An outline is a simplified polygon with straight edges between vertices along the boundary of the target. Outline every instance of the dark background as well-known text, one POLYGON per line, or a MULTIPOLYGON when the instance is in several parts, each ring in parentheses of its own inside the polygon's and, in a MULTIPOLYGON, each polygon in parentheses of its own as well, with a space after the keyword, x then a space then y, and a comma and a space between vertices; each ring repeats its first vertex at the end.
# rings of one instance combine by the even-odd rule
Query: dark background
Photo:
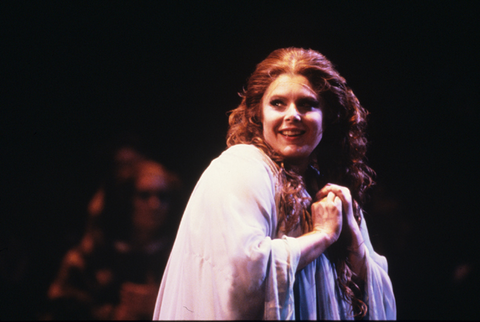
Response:
POLYGON ((321 1, 259 2, 147 2, 2 1, 0 5, 1 111, 0 120, 2 164, 1 179, 0 260, 3 264, 0 297, 0 319, 36 319, 43 306, 45 293, 66 250, 79 240, 85 223, 87 203, 98 187, 103 169, 102 151, 123 132, 134 132, 141 136, 150 155, 178 173, 184 181, 184 193, 187 198, 199 176, 212 159, 224 150, 228 112, 241 102, 237 94, 257 64, 276 48, 294 46, 318 50, 331 59, 353 89, 363 106, 371 112, 369 163, 378 172, 377 183, 365 208, 374 246, 389 259, 389 271, 396 295, 399 319, 478 319, 480 272, 476 198, 478 194, 478 83, 479 5, 474 1, 325 2, 321 1))

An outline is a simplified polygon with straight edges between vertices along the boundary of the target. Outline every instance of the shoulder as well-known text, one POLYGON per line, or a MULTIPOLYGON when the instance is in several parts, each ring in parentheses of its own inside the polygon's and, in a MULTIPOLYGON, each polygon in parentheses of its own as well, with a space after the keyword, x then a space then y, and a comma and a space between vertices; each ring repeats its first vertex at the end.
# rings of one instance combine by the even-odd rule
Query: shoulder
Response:
POLYGON ((248 169, 251 171, 255 169, 262 170, 267 170, 273 174, 275 173, 275 167, 273 161, 262 151, 258 148, 253 145, 242 144, 238 144, 230 147, 221 154, 214 162, 230 164, 239 168, 239 169, 244 168, 248 169))
POLYGON ((262 189, 274 186, 276 178, 273 163, 268 156, 259 149, 252 145, 239 144, 231 147, 226 150, 217 158, 213 160, 202 176, 204 181, 208 180, 210 184, 216 184, 219 188, 229 190, 229 188, 233 189, 254 191, 258 189, 262 189))
POLYGON ((230 147, 222 153, 221 157, 225 155, 228 156, 233 156, 250 158, 257 159, 263 159, 264 155, 265 155, 260 149, 253 145, 245 144, 238 144, 230 147))
POLYGON ((231 231, 245 231, 239 228, 247 223, 252 227, 262 223, 260 227, 273 227, 276 222, 274 218, 276 206, 275 200, 276 178, 269 169, 262 152, 253 146, 232 146, 223 152, 220 156, 213 160, 200 177, 188 202, 182 221, 183 228, 188 230, 190 235, 197 234, 199 227, 205 227, 202 231, 206 231, 212 227, 222 227, 217 230, 222 232, 225 227, 233 227, 231 231))

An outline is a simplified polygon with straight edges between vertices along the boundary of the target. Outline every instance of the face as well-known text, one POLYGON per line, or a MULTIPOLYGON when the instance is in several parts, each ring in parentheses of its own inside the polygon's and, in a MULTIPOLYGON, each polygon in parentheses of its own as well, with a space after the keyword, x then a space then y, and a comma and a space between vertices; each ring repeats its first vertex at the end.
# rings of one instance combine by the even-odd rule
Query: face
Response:
POLYGON ((161 170, 154 166, 147 166, 147 168, 143 170, 136 181, 135 187, 134 206, 134 212, 133 223, 138 229, 145 230, 150 230, 154 231, 161 227, 167 218, 170 202, 168 196, 168 187, 165 175, 161 170))
POLYGON ((262 99, 262 118, 264 137, 265 141, 278 153, 293 165, 303 165, 308 164, 308 159, 310 155, 322 139, 323 131, 322 121, 323 117, 322 109, 324 104, 323 100, 314 92, 308 79, 300 75, 293 75, 282 74, 268 87, 262 99))
POLYGON ((128 147, 121 147, 116 153, 114 159, 116 171, 116 177, 119 182, 124 182, 129 179, 133 177, 135 164, 143 158, 142 155, 133 149, 128 147))

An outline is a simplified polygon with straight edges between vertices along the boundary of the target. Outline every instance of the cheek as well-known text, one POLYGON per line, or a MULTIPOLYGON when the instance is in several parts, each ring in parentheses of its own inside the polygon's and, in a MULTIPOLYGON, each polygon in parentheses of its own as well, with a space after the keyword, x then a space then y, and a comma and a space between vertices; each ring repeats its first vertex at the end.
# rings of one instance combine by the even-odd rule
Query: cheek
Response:
POLYGON ((263 134, 264 138, 267 143, 272 144, 275 139, 275 123, 270 120, 264 120, 263 123, 263 134))
POLYGON ((314 116, 316 117, 312 118, 312 125, 314 136, 313 140, 315 141, 315 144, 318 144, 321 140, 323 136, 323 123, 322 114, 319 114, 314 116))
POLYGON ((315 116, 315 126, 317 130, 317 133, 322 134, 323 132, 323 113, 320 112, 320 113, 315 116))
POLYGON ((263 130, 262 128, 263 132, 263 137, 266 142, 269 143, 270 139, 268 138, 270 138, 270 134, 268 124, 264 121, 262 122, 263 130))
POLYGON ((319 133, 316 138, 314 146, 317 147, 320 142, 321 142, 323 135, 323 133, 319 133))
POLYGON ((272 131, 272 124, 270 116, 270 114, 264 109, 261 116, 262 116, 261 120, 262 124, 262 128, 264 136, 265 137, 269 135, 272 131))

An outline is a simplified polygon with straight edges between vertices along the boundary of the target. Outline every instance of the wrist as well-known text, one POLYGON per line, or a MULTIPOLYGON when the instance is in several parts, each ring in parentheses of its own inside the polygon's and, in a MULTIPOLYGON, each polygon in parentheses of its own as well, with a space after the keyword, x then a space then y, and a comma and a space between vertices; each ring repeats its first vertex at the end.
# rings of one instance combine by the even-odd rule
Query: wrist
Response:
POLYGON ((310 232, 313 234, 323 235, 322 236, 322 240, 323 238, 327 247, 331 245, 337 241, 339 237, 339 235, 332 232, 326 231, 325 229, 319 228, 314 227, 314 229, 310 232))
POLYGON ((357 256, 361 256, 363 257, 365 250, 365 246, 363 237, 360 232, 352 232, 352 240, 350 245, 348 248, 349 251, 356 254, 357 256))
POLYGON ((349 254, 349 260, 351 267, 358 279, 363 280, 365 279, 366 275, 366 268, 367 252, 366 247, 364 244, 360 244, 355 250, 349 248, 350 253, 349 254))

